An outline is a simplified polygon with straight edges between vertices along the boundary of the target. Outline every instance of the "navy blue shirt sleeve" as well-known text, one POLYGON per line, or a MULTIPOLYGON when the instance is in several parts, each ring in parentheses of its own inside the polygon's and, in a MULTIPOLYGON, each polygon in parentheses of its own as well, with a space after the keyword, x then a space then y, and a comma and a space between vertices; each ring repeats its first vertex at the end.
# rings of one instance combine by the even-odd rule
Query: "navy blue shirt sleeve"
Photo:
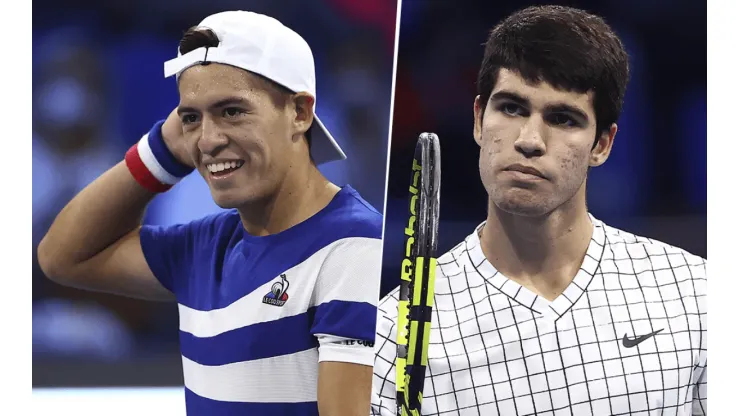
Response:
POLYGON ((140 233, 140 239, 143 252, 147 262, 154 275, 165 288, 174 293, 176 292, 176 276, 182 276, 182 271, 190 268, 192 246, 198 225, 197 221, 192 223, 169 226, 142 226, 140 233))
POLYGON ((163 286, 177 295, 180 286, 184 285, 197 264, 196 263, 203 260, 203 253, 212 251, 213 241, 216 235, 223 232, 225 228, 234 227, 231 223, 238 222, 238 215, 228 211, 209 216, 184 224, 169 226, 157 226, 147 225, 142 227, 140 234, 140 239, 143 252, 150 269, 163 286))

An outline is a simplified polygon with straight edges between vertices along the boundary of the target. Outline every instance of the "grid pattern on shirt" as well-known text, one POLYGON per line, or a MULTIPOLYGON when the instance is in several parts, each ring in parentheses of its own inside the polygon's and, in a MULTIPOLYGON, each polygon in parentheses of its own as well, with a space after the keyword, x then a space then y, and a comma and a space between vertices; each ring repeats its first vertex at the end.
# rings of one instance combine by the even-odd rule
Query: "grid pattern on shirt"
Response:
MULTIPOLYGON (((706 283, 705 260, 674 247, 610 227, 593 218, 594 233, 580 270, 561 296, 550 302, 500 274, 484 257, 476 231, 439 259, 422 415, 461 415, 706 415, 706 283), (632 348, 629 340, 656 333, 632 348)), ((380 302, 373 384, 372 415, 393 415, 395 411, 395 349, 398 293, 396 289, 380 302)))

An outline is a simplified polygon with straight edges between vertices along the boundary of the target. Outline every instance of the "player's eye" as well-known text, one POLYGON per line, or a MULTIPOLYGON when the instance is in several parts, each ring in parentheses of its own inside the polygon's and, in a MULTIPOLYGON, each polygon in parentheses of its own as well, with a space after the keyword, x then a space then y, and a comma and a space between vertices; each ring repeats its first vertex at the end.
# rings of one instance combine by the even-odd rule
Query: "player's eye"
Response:
POLYGON ((181 121, 183 125, 185 125, 192 124, 197 122, 197 115, 195 114, 183 114, 181 117, 181 121))
POLYGON ((566 114, 558 113, 549 115, 549 122, 555 126, 568 127, 575 127, 580 124, 572 117, 566 114))
POLYGON ((240 115, 245 113, 242 109, 235 107, 227 107, 229 108, 225 108, 223 112, 223 116, 229 118, 237 117, 240 115))
POLYGON ((525 111, 520 105, 513 103, 503 103, 498 106, 498 110, 509 116, 516 116, 525 115, 525 111))

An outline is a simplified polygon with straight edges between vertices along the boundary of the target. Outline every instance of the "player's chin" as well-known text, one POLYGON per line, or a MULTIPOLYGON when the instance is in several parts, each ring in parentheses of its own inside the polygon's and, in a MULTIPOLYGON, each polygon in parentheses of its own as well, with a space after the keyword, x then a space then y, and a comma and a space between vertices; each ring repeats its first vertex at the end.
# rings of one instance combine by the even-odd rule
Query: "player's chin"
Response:
POLYGON ((493 198, 494 204, 501 210, 509 214, 527 217, 540 217, 546 215, 552 211, 552 208, 548 202, 548 198, 540 193, 527 190, 514 188, 499 192, 494 193, 493 198))
POLYGON ((243 202, 243 198, 230 192, 225 192, 222 190, 217 190, 211 189, 211 193, 214 203, 218 206, 223 209, 230 209, 237 208, 244 205, 243 202))
POLYGON ((257 189, 250 189, 253 187, 247 186, 235 187, 227 189, 220 189, 211 187, 210 191, 213 199, 216 205, 223 209, 230 209, 239 208, 261 199, 260 194, 257 189))

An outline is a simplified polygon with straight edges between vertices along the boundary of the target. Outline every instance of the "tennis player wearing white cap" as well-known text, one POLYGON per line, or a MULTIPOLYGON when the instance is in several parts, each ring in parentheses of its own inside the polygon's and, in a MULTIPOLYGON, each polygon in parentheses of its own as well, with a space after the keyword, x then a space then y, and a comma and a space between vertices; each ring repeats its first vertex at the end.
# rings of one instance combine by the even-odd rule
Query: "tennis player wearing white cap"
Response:
POLYGON ((316 165, 346 157, 314 112, 316 101, 314 65, 311 49, 300 36, 273 18, 241 10, 214 14, 186 32, 179 45, 178 57, 165 64, 165 76, 176 75, 181 102, 166 120, 158 122, 126 155, 124 159, 77 195, 59 215, 38 248, 41 267, 51 279, 69 286, 155 300, 177 299, 180 318, 180 340, 188 415, 365 415, 369 413, 376 311, 379 286, 382 216, 348 185, 341 188, 326 180, 316 165), (203 176, 217 205, 230 210, 185 224, 171 227, 141 226, 141 219, 148 203, 194 169, 203 176))

